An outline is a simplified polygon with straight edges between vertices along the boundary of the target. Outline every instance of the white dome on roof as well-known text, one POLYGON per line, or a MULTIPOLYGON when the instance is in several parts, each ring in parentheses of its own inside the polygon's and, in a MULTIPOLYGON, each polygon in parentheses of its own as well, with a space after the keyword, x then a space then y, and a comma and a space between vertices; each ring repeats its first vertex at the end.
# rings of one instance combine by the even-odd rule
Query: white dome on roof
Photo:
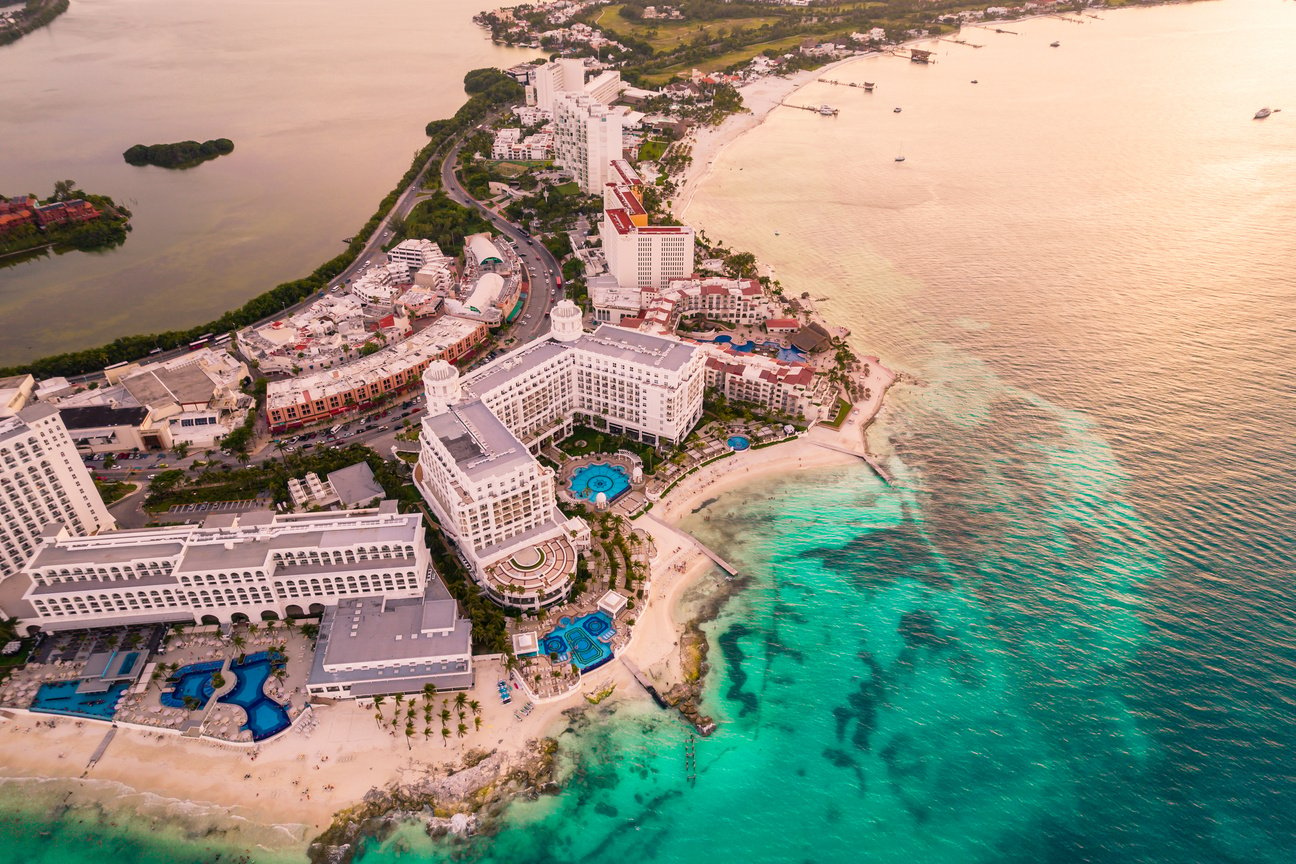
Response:
POLYGON ((564 299, 554 306, 551 312, 551 336, 559 342, 571 342, 579 339, 583 332, 583 312, 576 304, 569 299, 564 299))
POLYGON ((439 359, 431 362, 423 373, 422 378, 427 399, 426 405, 429 415, 442 413, 452 404, 458 402, 461 396, 460 374, 457 368, 443 359, 439 359))

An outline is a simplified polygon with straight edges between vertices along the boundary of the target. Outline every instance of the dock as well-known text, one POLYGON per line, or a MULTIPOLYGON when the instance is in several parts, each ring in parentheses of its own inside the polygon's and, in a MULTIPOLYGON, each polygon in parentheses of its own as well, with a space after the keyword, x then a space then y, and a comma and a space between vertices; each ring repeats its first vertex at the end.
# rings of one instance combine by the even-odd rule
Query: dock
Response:
POLYGON ((670 707, 652 683, 647 679, 633 662, 623 656, 619 657, 621 662, 640 686, 648 693, 659 707, 666 709, 670 707))
POLYGON ((966 40, 954 38, 940 38, 940 42, 951 42, 949 43, 964 45, 969 47, 978 48, 985 47, 981 44, 973 43, 966 40))
POLYGON ((823 116, 837 116, 839 112, 838 109, 827 106, 814 107, 812 106, 798 105, 784 102, 780 102, 780 106, 808 111, 823 116))
POLYGON ((86 767, 86 772, 92 769, 102 757, 118 731, 117 727, 113 726, 108 731, 105 736, 95 750, 89 760, 86 767))
POLYGON ((660 520, 649 513, 645 513, 638 518, 647 519, 664 531, 671 533, 687 543, 692 545, 710 559, 730 576, 737 576, 739 570, 691 535, 660 520))
POLYGON ((815 445, 823 448, 859 458, 871 467, 874 473, 889 486, 895 485, 893 479, 877 459, 870 454, 819 441, 813 441, 815 445))
POLYGON ((820 83, 862 89, 871 92, 874 85, 870 83, 852 82, 846 82, 823 78, 820 78, 816 80, 820 83))

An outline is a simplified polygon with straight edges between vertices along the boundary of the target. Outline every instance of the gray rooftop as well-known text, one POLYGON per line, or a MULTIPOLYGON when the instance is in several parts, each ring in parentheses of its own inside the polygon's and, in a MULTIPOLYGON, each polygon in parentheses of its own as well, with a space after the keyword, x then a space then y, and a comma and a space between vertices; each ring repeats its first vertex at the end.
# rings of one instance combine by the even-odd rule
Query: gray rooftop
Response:
MULTIPOLYGON (((47 543, 39 548, 25 569, 68 566, 107 566, 134 561, 165 559, 179 554, 184 549, 184 542, 179 538, 172 540, 148 543, 144 542, 137 545, 110 545, 66 546, 47 543)), ((128 532, 113 532, 112 537, 120 536, 128 532)), ((142 530, 153 533, 149 528, 142 530)))
POLYGON ((586 334, 577 343, 582 349, 621 360, 673 371, 677 371, 683 368, 697 349, 693 346, 673 339, 633 330, 609 324, 603 324, 591 334, 586 334))
POLYGON ((373 679, 383 672, 389 676, 399 674, 396 669, 331 672, 324 667, 368 663, 398 664, 410 660, 404 674, 435 674, 442 671, 440 658, 471 653, 471 622, 458 616, 457 605, 433 572, 429 574, 429 584, 423 598, 386 601, 378 597, 349 598, 327 609, 321 624, 310 682, 373 679), (435 630, 424 629, 429 624, 437 626, 435 630))
POLYGON ((505 472, 533 462, 533 457, 507 427, 478 399, 452 407, 446 412, 427 418, 428 425, 454 459, 460 470, 470 477, 477 478, 505 472))
POLYGON ((121 381, 126 388, 142 405, 151 406, 173 402, 181 404, 209 402, 216 388, 211 379, 195 363, 177 368, 146 369, 121 381))
POLYGON ((370 502, 376 498, 382 498, 385 494, 383 488, 378 484, 370 467, 367 462, 359 462, 328 474, 327 481, 332 487, 344 506, 349 507, 370 502))

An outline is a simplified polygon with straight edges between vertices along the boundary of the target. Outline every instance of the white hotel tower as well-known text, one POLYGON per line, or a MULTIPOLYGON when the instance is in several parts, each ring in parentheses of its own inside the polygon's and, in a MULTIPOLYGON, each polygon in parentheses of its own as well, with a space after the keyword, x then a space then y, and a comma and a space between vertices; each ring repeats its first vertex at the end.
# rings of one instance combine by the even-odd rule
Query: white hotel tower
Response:
POLYGON ((588 546, 588 528, 580 519, 564 520, 555 505, 555 475, 532 455, 543 446, 568 436, 576 423, 586 423, 654 445, 671 445, 685 437, 701 417, 706 361, 703 352, 673 337, 647 334, 607 325, 585 334, 580 309, 565 299, 553 309, 549 336, 511 352, 460 380, 455 368, 444 362, 433 363, 424 373, 428 411, 423 421, 422 450, 415 472, 416 485, 472 566, 479 582, 497 602, 534 609, 560 602, 569 593, 577 553, 588 546))
POLYGON ((61 523, 77 534, 88 535, 114 527, 114 523, 92 481, 57 410, 51 406, 38 404, 23 409, 13 416, 0 419, 0 504, 0 579, 19 570, 36 550, 42 530, 50 523, 61 523))

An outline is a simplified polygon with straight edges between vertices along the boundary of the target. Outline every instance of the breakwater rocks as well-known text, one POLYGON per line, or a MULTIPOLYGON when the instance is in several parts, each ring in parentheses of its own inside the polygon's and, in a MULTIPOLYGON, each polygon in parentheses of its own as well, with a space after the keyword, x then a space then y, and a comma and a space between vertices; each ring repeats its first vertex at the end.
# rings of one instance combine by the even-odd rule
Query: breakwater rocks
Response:
POLYGON ((313 841, 307 851, 311 864, 349 864, 366 839, 386 840, 401 825, 421 822, 430 837, 454 836, 465 838, 489 829, 505 804, 519 797, 536 797, 558 791, 553 778, 557 741, 546 738, 530 742, 526 753, 470 751, 458 765, 430 767, 426 775, 415 782, 394 783, 384 789, 372 788, 361 803, 335 814, 332 825, 313 841))
POLYGON ((750 583, 749 577, 740 576, 721 580, 708 595, 682 633, 679 641, 681 681, 661 691, 662 700, 678 711, 702 736, 710 736, 718 727, 713 718, 703 713, 700 706, 705 680, 710 667, 708 661, 709 641, 701 626, 716 619, 728 600, 750 583))

